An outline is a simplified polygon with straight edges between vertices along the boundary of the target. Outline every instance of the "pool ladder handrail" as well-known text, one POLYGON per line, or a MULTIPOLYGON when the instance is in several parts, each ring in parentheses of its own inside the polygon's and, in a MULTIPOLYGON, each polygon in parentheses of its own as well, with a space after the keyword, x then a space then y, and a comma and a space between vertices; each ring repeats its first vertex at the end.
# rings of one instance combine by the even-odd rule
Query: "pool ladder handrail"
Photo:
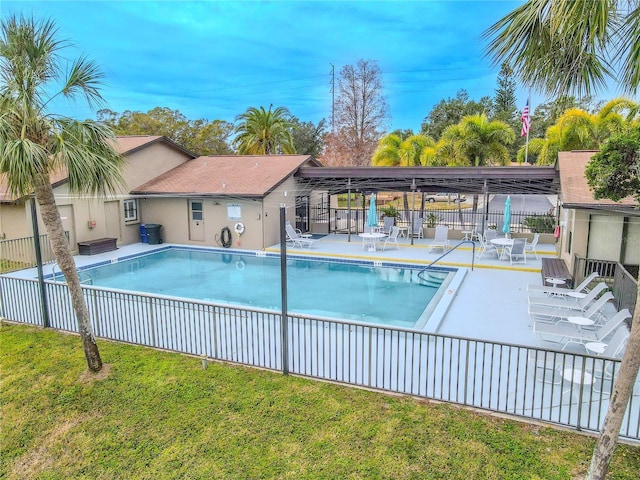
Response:
MULTIPOLYGON (((52 267, 51 278, 53 282, 56 282, 56 269, 57 263, 54 263, 52 267)), ((79 271, 77 271, 80 284, 89 283, 87 284, 92 285, 92 280, 93 279, 89 278, 84 281, 81 280, 79 271)), ((60 269, 60 273, 63 274, 63 278, 64 280, 64 275, 60 269)))
POLYGON ((428 265, 417 274, 418 278, 424 281, 427 281, 427 279, 423 278, 422 274, 428 270, 436 263, 462 245, 468 243, 472 243, 472 266, 471 268, 473 272, 475 260, 475 243, 470 240, 462 240, 456 245, 447 251, 446 250, 443 254, 428 265))

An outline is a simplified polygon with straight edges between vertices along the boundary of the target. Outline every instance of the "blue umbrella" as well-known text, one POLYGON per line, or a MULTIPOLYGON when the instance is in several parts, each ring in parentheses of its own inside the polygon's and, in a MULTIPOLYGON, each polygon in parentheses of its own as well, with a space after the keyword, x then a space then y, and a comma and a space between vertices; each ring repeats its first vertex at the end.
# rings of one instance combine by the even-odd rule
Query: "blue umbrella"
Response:
POLYGON ((511 215, 511 203, 510 196, 508 196, 506 202, 505 201, 504 214, 504 221, 502 230, 506 237, 510 233, 511 215))
POLYGON ((378 219, 374 193, 372 193, 370 198, 370 202, 368 215, 367 220, 367 226, 372 227, 376 227, 378 224, 378 219))

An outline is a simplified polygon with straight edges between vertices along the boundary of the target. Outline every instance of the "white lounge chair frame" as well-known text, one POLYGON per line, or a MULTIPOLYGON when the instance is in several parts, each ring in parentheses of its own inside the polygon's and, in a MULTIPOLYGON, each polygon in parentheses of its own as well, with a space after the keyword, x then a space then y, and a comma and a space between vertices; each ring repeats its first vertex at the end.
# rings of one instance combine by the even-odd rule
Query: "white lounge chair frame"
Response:
POLYGON ((539 233, 535 233, 531 243, 525 243, 525 252, 534 255, 536 259, 539 259, 536 249, 540 234, 539 233))
POLYGON ((292 226, 291 224, 285 224, 285 228, 288 238, 292 243, 294 248, 297 245, 300 249, 305 248, 310 249, 311 247, 316 241, 315 239, 302 237, 292 226))
POLYGON ((619 327, 628 318, 632 318, 628 309, 623 309, 606 321, 601 327, 596 330, 583 330, 570 323, 562 322, 557 324, 553 324, 534 322, 533 330, 540 340, 549 342, 564 343, 563 350, 570 343, 584 344, 588 342, 602 342, 619 327))
POLYGON ((573 316, 581 316, 587 318, 591 318, 597 315, 601 309, 605 306, 608 301, 614 298, 611 292, 605 292, 603 295, 590 305, 588 309, 583 311, 578 309, 578 311, 566 308, 552 307, 541 305, 529 305, 528 312, 532 319, 541 322, 552 323, 573 316))
POLYGON ((550 307, 565 308, 572 310, 584 311, 587 310, 591 302, 595 301, 599 294, 608 289, 607 285, 604 282, 600 282, 597 286, 588 293, 585 297, 576 299, 566 296, 555 297, 557 296, 535 296, 529 295, 529 305, 541 305, 550 307))
POLYGON ((546 294, 562 295, 566 295, 571 292, 581 292, 593 281, 601 275, 597 272, 592 272, 589 276, 584 279, 580 284, 573 289, 561 288, 555 287, 551 287, 544 285, 534 285, 532 284, 528 285, 528 292, 536 292, 546 294))

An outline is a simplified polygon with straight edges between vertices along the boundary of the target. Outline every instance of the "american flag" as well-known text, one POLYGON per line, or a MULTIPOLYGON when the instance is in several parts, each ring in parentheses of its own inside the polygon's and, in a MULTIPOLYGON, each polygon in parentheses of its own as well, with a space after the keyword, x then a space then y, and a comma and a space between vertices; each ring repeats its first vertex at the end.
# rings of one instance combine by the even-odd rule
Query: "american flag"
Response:
POLYGON ((529 100, 528 100, 526 105, 523 110, 521 118, 522 122, 521 136, 523 137, 527 136, 527 135, 529 131, 531 122, 529 110, 529 100))

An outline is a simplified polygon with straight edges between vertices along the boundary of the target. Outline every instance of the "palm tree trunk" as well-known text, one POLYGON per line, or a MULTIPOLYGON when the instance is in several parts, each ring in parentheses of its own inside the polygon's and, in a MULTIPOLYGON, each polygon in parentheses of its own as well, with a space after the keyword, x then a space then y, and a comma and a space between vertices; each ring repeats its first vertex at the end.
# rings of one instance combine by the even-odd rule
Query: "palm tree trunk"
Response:
POLYGON ((101 370, 102 364, 98 348, 90 323, 88 309, 84 298, 75 263, 64 232, 60 215, 56 205, 52 187, 47 174, 40 174, 36 179, 35 195, 39 205, 42 219, 47 231, 56 260, 66 279, 73 308, 77 318, 79 334, 82 340, 85 356, 89 369, 94 372, 101 370))
POLYGON ((598 440, 596 444, 587 475, 587 480, 605 480, 610 462, 614 453, 623 419, 629 401, 631 397, 640 366, 640 285, 639 285, 635 309, 630 333, 613 392, 611 396, 608 409, 598 440))

